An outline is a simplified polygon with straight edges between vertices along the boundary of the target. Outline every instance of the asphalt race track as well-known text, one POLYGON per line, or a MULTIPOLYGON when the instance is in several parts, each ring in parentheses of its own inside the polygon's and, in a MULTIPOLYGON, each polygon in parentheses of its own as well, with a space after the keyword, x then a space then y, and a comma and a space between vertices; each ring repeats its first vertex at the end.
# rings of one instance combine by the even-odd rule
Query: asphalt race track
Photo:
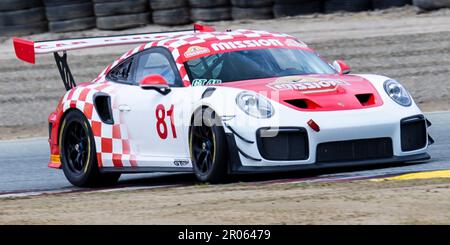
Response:
MULTIPOLYGON (((79 189, 72 186, 65 178, 62 171, 47 168, 47 164, 49 157, 49 153, 47 139, 41 138, 31 139, 8 141, 0 141, 0 194, 29 192, 34 191, 72 190, 77 191, 79 189)), ((450 112, 436 112, 425 115, 433 124, 430 130, 431 135, 436 141, 434 145, 430 146, 429 151, 433 159, 426 163, 422 163, 403 166, 397 165, 380 166, 374 169, 370 169, 364 168, 301 173, 285 175, 251 176, 239 177, 245 181, 268 181, 276 179, 285 179, 300 178, 329 179, 362 178, 370 176, 388 175, 401 173, 434 170, 450 169, 450 112)), ((129 187, 169 185, 185 185, 195 183, 194 177, 190 174, 170 174, 156 173, 153 174, 124 175, 121 179, 118 187, 129 187)))

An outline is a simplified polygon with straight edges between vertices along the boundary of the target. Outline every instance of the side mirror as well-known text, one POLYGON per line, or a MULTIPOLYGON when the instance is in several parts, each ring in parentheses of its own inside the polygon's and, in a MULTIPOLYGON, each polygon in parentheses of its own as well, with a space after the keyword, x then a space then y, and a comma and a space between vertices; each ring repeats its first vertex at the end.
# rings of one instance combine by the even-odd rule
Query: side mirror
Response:
POLYGON ((142 89, 151 89, 155 90, 161 94, 163 95, 167 95, 171 90, 168 84, 168 83, 164 77, 158 74, 153 74, 145 76, 142 80, 141 80, 139 84, 142 89))
POLYGON ((351 71, 350 66, 346 64, 343 60, 335 60, 332 64, 336 71, 338 71, 340 75, 345 74, 349 74, 351 71))

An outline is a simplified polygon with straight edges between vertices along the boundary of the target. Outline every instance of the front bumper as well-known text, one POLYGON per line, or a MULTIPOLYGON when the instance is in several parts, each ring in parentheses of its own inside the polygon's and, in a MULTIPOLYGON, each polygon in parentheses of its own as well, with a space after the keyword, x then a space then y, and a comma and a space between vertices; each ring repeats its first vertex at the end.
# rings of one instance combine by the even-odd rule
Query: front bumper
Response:
MULTIPOLYGON (((412 162, 419 161, 425 161, 431 158, 428 153, 423 153, 401 156, 394 156, 387 158, 364 160, 359 160, 355 161, 318 163, 306 164, 281 165, 275 166, 271 165, 269 166, 260 164, 260 166, 244 166, 241 161, 242 153, 236 146, 235 135, 231 134, 226 134, 228 145, 230 161, 229 169, 229 173, 235 174, 244 173, 267 173, 288 172, 304 170, 314 170, 328 168, 339 168, 361 166, 366 166, 412 162)), ((259 162, 263 162, 263 159, 253 159, 259 162)))
MULTIPOLYGON (((310 169, 394 163, 429 160, 430 156, 426 152, 428 145, 427 125, 423 116, 419 109, 415 107, 389 112, 379 107, 370 109, 334 112, 308 113, 295 111, 283 112, 283 115, 290 115, 290 117, 280 117, 276 119, 255 120, 253 126, 241 125, 239 115, 224 121, 231 161, 230 172, 277 172, 310 169), (302 149, 300 154, 294 159, 268 159, 262 151, 258 132, 263 128, 275 126, 281 129, 286 128, 293 129, 297 128, 303 130, 306 135, 305 141, 295 141, 296 145, 307 144, 307 149, 302 149), (363 149, 359 151, 346 151, 357 156, 348 158, 341 156, 335 159, 328 157, 325 162, 321 156, 323 150, 318 152, 319 146, 337 141, 338 149, 340 143, 350 145, 346 142, 353 142, 350 147, 363 149), (410 134, 405 129, 411 130, 410 123, 415 121, 424 123, 419 124, 419 130, 412 128, 424 136, 421 145, 412 149, 407 147, 415 147, 406 141, 410 139, 404 136, 410 134), (313 130, 307 123, 311 118, 321 127, 319 132, 313 130), (365 140, 387 140, 376 145, 366 144, 365 140), (301 157, 302 153, 306 156, 301 157)), ((273 144, 273 147, 292 148, 292 144, 273 144)), ((288 150, 289 156, 293 150, 288 150)))

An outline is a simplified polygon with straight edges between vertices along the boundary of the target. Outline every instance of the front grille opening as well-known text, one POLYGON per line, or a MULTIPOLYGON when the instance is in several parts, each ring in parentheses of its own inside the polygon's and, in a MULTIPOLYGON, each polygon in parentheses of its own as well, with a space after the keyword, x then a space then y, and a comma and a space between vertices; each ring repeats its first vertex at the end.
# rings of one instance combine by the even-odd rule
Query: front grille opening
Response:
POLYGON ((282 128, 278 129, 277 133, 268 134, 274 137, 267 137, 267 130, 272 131, 266 128, 263 128, 257 131, 258 137, 258 148, 261 155, 264 159, 269 160, 280 160, 284 161, 303 160, 308 159, 309 155, 309 150, 308 137, 306 129, 302 128, 282 128))
POLYGON ((426 124, 425 117, 421 116, 406 118, 401 121, 401 143, 402 151, 411 151, 421 149, 425 147, 427 143, 427 139, 426 124))
POLYGON ((393 149, 392 142, 391 138, 375 138, 371 139, 366 139, 343 141, 320 143, 317 147, 316 157, 316 161, 324 163, 348 161, 353 161, 375 159, 389 158, 393 156, 393 149))
POLYGON ((373 94, 369 93, 365 94, 359 94, 355 95, 358 100, 361 104, 363 106, 367 106, 374 105, 375 103, 375 98, 373 94))
POLYGON ((320 106, 314 102, 308 99, 295 99, 291 100, 286 100, 285 102, 298 108, 303 109, 315 109, 320 108, 320 106))

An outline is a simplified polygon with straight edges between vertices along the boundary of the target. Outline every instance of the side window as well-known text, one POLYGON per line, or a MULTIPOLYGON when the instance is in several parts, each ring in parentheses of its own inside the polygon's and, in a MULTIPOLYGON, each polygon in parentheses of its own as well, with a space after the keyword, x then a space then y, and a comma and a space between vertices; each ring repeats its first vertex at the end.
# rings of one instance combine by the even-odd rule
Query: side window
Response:
POLYGON ((171 86, 181 83, 181 80, 174 66, 170 61, 166 53, 161 49, 155 49, 148 52, 144 53, 140 56, 137 64, 135 82, 138 83, 146 76, 152 74, 158 74, 164 77, 171 86))
POLYGON ((130 82, 132 66, 133 62, 133 58, 130 58, 117 66, 111 70, 108 74, 108 78, 113 81, 120 82, 130 82))

